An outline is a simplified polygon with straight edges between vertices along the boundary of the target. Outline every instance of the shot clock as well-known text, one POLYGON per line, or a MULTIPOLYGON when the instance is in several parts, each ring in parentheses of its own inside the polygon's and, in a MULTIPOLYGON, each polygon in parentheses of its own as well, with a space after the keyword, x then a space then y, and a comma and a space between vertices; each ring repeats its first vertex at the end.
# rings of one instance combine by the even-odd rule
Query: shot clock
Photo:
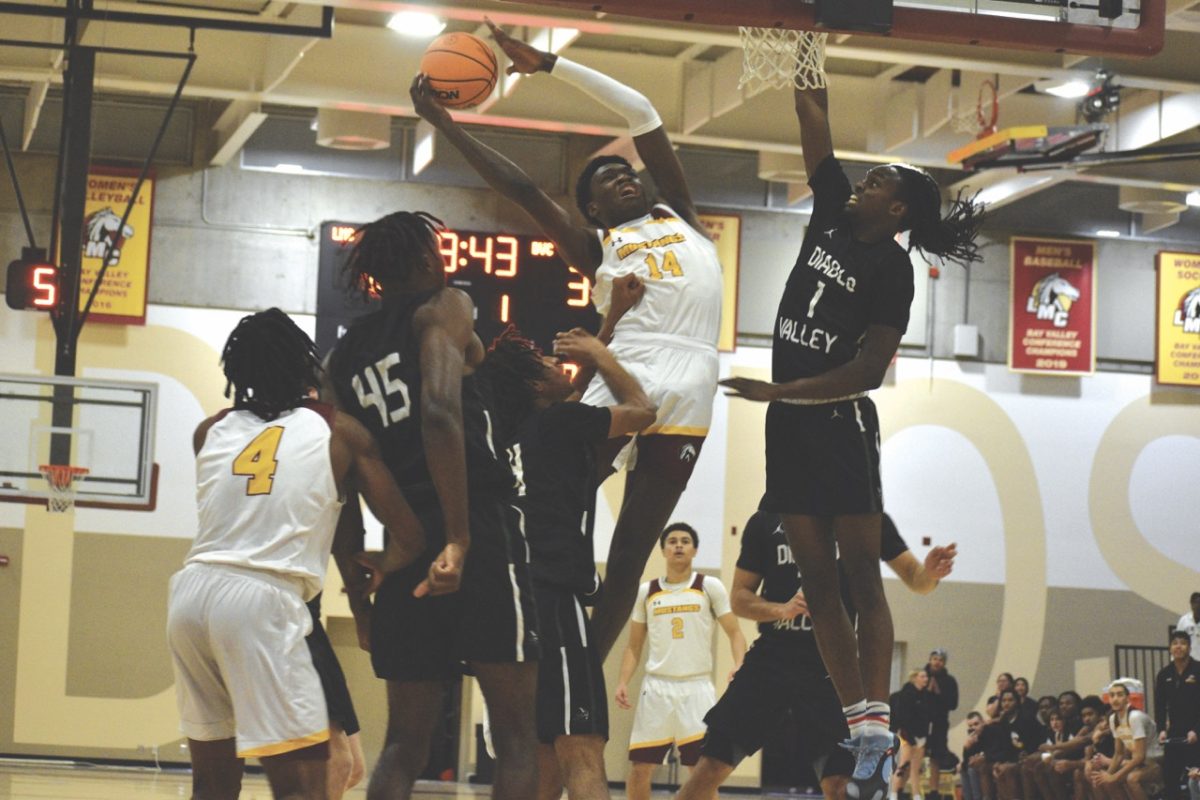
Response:
POLYGON ((6 303, 11 309, 53 310, 58 304, 59 297, 58 268, 46 260, 43 251, 32 251, 27 248, 20 259, 13 261, 8 265, 6 279, 6 303))
MULTIPOLYGON (((591 303, 591 281, 562 261, 555 244, 544 236, 514 233, 446 230, 440 235, 439 250, 443 259, 448 284, 469 293, 477 308, 476 329, 485 346, 509 324, 514 324, 548 353, 555 334, 578 326, 596 332, 600 320, 591 303)), ((369 303, 346 291, 342 268, 350 255, 357 223, 326 222, 321 225, 316 345, 322 354, 326 353, 353 319, 379 307, 377 299, 369 303)))

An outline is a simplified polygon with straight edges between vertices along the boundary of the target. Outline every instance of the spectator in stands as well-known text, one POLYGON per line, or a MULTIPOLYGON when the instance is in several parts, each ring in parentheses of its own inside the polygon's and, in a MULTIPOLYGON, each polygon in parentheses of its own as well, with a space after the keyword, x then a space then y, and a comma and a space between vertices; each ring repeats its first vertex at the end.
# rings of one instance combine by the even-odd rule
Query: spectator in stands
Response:
POLYGON ((1163 767, 1167 800, 1182 800, 1184 793, 1181 788, 1185 767, 1200 766, 1200 663, 1191 657, 1191 639, 1186 631, 1178 629, 1171 634, 1169 645, 1171 660, 1156 676, 1154 717, 1161 730, 1158 741, 1164 745, 1163 767))
POLYGON ((1160 755, 1154 721, 1145 713, 1131 706, 1128 684, 1119 679, 1109 686, 1109 697, 1113 712, 1109 721, 1115 744, 1114 753, 1107 770, 1096 775, 1092 781, 1095 786, 1109 791, 1109 797, 1120 798, 1119 787, 1123 785, 1131 800, 1146 800, 1162 787, 1162 770, 1153 759, 1160 755))
POLYGON ((1042 742, 1042 726, 1037 722, 1036 713, 1030 714, 1020 706, 1015 688, 1001 693, 1001 724, 1006 742, 1002 757, 992 758, 997 800, 1014 800, 1021 797, 1021 790, 1019 766, 1021 761, 1036 750, 1042 742))
POLYGON ((971 711, 966 717, 967 736, 959 765, 960 780, 962 791, 962 800, 985 800, 978 772, 969 764, 974 756, 982 754, 982 746, 980 742, 980 737, 984 724, 983 716, 978 711, 971 711))
POLYGON ((1190 768, 1188 773, 1190 800, 1200 800, 1200 767, 1195 768, 1190 768))
POLYGON ((1067 690, 1059 695, 1057 701, 1058 710, 1063 715, 1065 728, 1074 735, 1082 724, 1080 719, 1081 709, 1081 699, 1078 693, 1072 690, 1067 690))
MULTIPOLYGON (((1087 751, 1092 742, 1092 734, 1105 715, 1105 706, 1098 696, 1091 695, 1078 702, 1078 712, 1074 717, 1063 715, 1064 723, 1073 736, 1065 742, 1042 745, 1042 753, 1050 753, 1051 759, 1046 764, 1049 786, 1061 798, 1076 797, 1076 776, 1083 785, 1082 777, 1087 757, 1087 751), (1070 719, 1077 719, 1077 725, 1071 726, 1070 719)), ((1075 692, 1068 692, 1076 697, 1075 692)))
POLYGON ((1107 770, 1115 750, 1115 743, 1109 723, 1109 709, 1105 707, 1104 714, 1095 727, 1092 734, 1092 742, 1087 751, 1087 758, 1084 770, 1077 775, 1076 788, 1076 797, 1080 800, 1101 800, 1108 797, 1108 793, 1100 791, 1094 784, 1094 779, 1099 773, 1107 770))
POLYGON ((1051 711, 1057 711, 1058 703, 1057 698, 1051 695, 1047 695, 1038 698, 1036 702, 1036 716, 1040 725, 1042 725, 1047 736, 1049 736, 1050 728, 1049 723, 1051 711))
POLYGON ((1190 594, 1190 612, 1183 614, 1176 625, 1176 630, 1185 631, 1190 635, 1191 651, 1200 655, 1200 591, 1190 594))
POLYGON ((926 800, 940 800, 939 788, 941 770, 952 764, 953 754, 948 750, 949 713, 958 708, 959 694, 957 681, 946 669, 948 654, 945 648, 938 647, 931 652, 925 669, 929 677, 928 691, 930 695, 932 725, 927 747, 927 754, 930 760, 930 791, 926 800))
POLYGON ((1034 699, 1030 697, 1030 686, 1028 680, 1024 677, 1018 677, 1013 680, 1012 684, 1019 697, 1022 710, 1029 716, 1036 716, 1038 711, 1038 703, 1034 699))
POLYGON ((891 781, 890 800, 896 800, 906 781, 910 782, 912 787, 911 800, 922 800, 920 784, 925 750, 932 724, 932 701, 928 691, 929 677, 924 668, 911 670, 907 683, 897 692, 891 695, 889 702, 891 707, 891 728, 900 738, 900 750, 891 781))
POLYGON ((988 708, 988 717, 992 719, 998 717, 1000 712, 999 701, 1000 695, 1004 690, 1013 688, 1013 676, 1009 673, 1005 672, 999 674, 996 679, 996 685, 995 694, 988 698, 987 704, 988 708))

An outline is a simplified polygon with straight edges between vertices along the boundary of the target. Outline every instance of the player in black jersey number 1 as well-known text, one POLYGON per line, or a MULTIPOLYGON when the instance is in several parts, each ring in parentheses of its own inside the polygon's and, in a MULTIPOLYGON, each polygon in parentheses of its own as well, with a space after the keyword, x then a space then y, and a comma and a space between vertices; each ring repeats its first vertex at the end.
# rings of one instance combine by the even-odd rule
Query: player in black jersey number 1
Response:
POLYGON ((981 207, 959 196, 943 218, 940 189, 926 172, 902 164, 873 167, 853 190, 833 152, 826 89, 795 91, 803 154, 814 197, 813 214, 779 306, 773 341, 773 383, 734 377, 721 382, 732 396, 770 403, 766 426, 767 488, 759 509, 779 514, 805 583, 805 592, 819 648, 846 714, 856 765, 846 794, 853 800, 882 800, 892 768, 893 737, 889 731, 888 689, 894 629, 879 572, 882 500, 877 416, 866 393, 880 385, 907 326, 913 291, 913 269, 908 255, 895 239, 908 230, 910 244, 925 254, 962 263, 979 260, 975 240, 981 221, 981 207), (836 559, 839 551, 851 596, 860 613, 857 639, 840 599, 836 559))

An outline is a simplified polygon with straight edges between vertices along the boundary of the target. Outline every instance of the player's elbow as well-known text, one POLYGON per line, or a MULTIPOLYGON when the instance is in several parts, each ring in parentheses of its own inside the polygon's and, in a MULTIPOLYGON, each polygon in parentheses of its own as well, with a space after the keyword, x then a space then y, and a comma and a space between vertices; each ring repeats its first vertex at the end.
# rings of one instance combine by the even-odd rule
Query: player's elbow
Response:
POLYGON ((632 415, 632 424, 635 426, 633 431, 641 431, 653 424, 656 420, 658 411, 657 406, 652 403, 647 399, 635 405, 632 415))

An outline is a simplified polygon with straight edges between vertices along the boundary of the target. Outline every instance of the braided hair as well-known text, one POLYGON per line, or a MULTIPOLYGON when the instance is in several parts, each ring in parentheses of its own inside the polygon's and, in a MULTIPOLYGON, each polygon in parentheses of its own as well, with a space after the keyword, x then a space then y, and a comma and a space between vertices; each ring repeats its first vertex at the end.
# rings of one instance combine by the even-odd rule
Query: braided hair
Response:
POLYGON ((276 307, 241 319, 228 338, 222 353, 222 363, 227 382, 224 394, 228 399, 233 391, 235 409, 249 410, 264 420, 273 420, 282 413, 298 406, 306 399, 309 390, 319 385, 321 368, 314 342, 289 316, 276 307))
POLYGON ((537 393, 534 384, 544 379, 546 374, 542 351, 535 343, 524 337, 515 326, 509 325, 492 343, 485 358, 476 372, 492 386, 497 429, 503 442, 510 439, 524 418, 533 411, 537 393))
POLYGON ((577 207, 585 219, 590 223, 602 228, 608 227, 603 222, 595 218, 589 213, 587 208, 592 199, 591 184, 592 179, 597 172, 604 167, 613 164, 619 164, 633 171, 632 165, 626 158, 616 155, 602 155, 594 158, 585 166, 577 180, 575 188, 575 198, 577 207))
POLYGON ((917 248, 924 256, 934 255, 945 261, 953 261, 964 266, 982 260, 976 240, 984 218, 983 205, 976 202, 977 193, 966 198, 961 189, 944 218, 941 212, 941 191, 933 177, 924 171, 907 165, 892 164, 900 177, 900 186, 896 196, 909 207, 900 223, 900 230, 910 230, 909 249, 917 248))
POLYGON ((403 282, 431 254, 438 254, 438 235, 445 227, 441 220, 423 211, 397 211, 356 229, 354 236, 355 244, 343 269, 343 275, 350 290, 359 293, 368 301, 382 292, 382 284, 403 282))

